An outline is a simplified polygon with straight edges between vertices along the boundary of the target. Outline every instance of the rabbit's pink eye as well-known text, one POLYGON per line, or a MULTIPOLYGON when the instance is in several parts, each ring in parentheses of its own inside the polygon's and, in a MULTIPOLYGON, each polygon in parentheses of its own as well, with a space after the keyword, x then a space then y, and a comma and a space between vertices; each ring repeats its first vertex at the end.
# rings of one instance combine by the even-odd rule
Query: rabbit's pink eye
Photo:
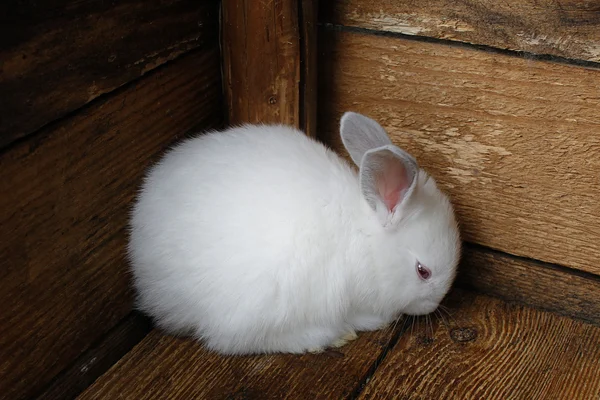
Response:
POLYGON ((424 280, 428 280, 431 276, 431 271, 420 263, 421 262, 417 262, 417 272, 420 278, 424 280))

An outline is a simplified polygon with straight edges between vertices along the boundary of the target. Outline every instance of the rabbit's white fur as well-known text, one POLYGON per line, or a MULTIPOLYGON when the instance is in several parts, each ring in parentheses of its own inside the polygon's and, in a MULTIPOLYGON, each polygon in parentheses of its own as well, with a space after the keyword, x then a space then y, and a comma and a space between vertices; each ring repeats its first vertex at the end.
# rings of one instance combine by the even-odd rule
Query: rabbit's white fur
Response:
POLYGON ((228 354, 314 351, 352 339, 355 331, 378 329, 404 313, 421 314, 433 311, 449 289, 454 277, 459 255, 459 236, 450 201, 436 187, 434 180, 416 166, 414 159, 391 144, 382 128, 372 120, 358 114, 346 113, 342 120, 342 137, 354 160, 362 163, 359 176, 345 161, 319 143, 290 127, 250 125, 207 134, 184 141, 171 150, 148 174, 133 210, 129 251, 139 307, 154 318, 161 327, 173 333, 190 334, 202 340, 211 349, 228 354), (377 168, 383 167, 394 156, 401 175, 411 181, 403 189, 400 203, 391 211, 377 195, 377 168), (420 279, 416 271, 417 260, 433 272, 429 280, 420 279), (378 147, 370 167, 368 153, 373 147, 378 147))

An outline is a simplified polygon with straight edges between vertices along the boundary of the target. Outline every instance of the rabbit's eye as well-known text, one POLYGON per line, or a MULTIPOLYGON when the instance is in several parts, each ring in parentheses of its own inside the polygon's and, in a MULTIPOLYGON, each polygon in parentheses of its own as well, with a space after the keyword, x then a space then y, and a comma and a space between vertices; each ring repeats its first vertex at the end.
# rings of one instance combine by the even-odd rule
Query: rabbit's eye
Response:
POLYGON ((424 266, 419 262, 417 262, 416 266, 417 272, 420 278, 424 280, 428 280, 431 276, 431 272, 428 268, 424 266))

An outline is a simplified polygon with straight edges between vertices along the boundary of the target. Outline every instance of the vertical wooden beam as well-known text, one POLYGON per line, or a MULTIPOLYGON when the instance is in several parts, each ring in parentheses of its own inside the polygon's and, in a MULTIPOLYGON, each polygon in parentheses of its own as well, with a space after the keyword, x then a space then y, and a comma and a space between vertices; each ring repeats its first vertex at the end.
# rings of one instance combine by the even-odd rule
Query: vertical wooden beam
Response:
POLYGON ((300 34, 301 54, 301 85, 300 107, 301 113, 301 127, 310 137, 317 137, 317 83, 318 69, 317 46, 318 42, 317 37, 318 7, 317 0, 298 0, 300 3, 300 24, 301 30, 300 34))
POLYGON ((292 125, 314 134, 316 110, 316 50, 316 0, 222 0, 222 36, 223 70, 226 102, 228 110, 229 124, 234 125, 247 122, 254 123, 280 123, 292 125))

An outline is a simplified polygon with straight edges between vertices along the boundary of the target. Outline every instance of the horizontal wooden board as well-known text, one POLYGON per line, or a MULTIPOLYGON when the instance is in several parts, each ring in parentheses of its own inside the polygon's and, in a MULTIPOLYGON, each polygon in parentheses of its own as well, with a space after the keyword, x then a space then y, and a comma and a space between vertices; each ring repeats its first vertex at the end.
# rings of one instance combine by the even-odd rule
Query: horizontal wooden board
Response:
POLYGON ((322 31, 320 64, 320 109, 319 123, 324 140, 343 153, 338 133, 339 118, 347 109, 361 112, 379 121, 389 132, 394 142, 415 155, 421 165, 435 177, 454 202, 465 240, 510 253, 600 274, 600 140, 600 70, 532 60, 432 43, 353 33, 322 31))
POLYGON ((59 375, 43 393, 35 400, 57 400, 74 399, 88 387, 137 344, 151 331, 152 327, 149 318, 135 312, 128 316, 102 338, 100 342, 96 344, 79 357, 68 369, 59 375))
POLYGON ((0 157, 0 263, 0 397, 14 400, 27 398, 39 390, 131 310, 129 282, 124 254, 128 210, 143 172, 163 149, 194 126, 214 127, 221 119, 221 90, 218 48, 216 44, 184 57, 110 96, 89 106, 72 116, 5 151, 0 157))
POLYGON ((3 0, 0 5, 0 148, 102 95, 188 51, 218 40, 218 1, 174 0, 127 0, 118 2, 99 0, 47 0, 37 1, 3 0))
POLYGON ((494 47, 596 62, 600 62, 600 3, 596 1, 564 0, 509 0, 505 1, 485 0, 454 1, 450 0, 334 0, 327 2, 321 2, 320 17, 323 22, 382 31, 444 39, 494 47))
POLYGON ((357 340, 335 351, 327 351, 321 354, 224 357, 205 350, 197 342, 187 339, 169 337, 155 331, 80 396, 80 400, 125 398, 138 400, 149 399, 282 399, 332 399, 347 398, 357 389, 373 367, 393 336, 389 330, 359 335, 357 340))
POLYGON ((467 244, 464 249, 463 256, 463 261, 459 270, 458 285, 469 288, 507 300, 516 302, 537 308, 580 319, 600 326, 600 276, 585 273, 514 256, 467 244))
POLYGON ((553 314, 510 304, 483 296, 476 296, 463 292, 456 292, 447 302, 455 317, 447 319, 448 327, 438 319, 431 324, 419 322, 414 329, 408 329, 384 360, 358 398, 365 399, 524 399, 530 400, 571 399, 590 400, 600 398, 600 328, 553 314))

